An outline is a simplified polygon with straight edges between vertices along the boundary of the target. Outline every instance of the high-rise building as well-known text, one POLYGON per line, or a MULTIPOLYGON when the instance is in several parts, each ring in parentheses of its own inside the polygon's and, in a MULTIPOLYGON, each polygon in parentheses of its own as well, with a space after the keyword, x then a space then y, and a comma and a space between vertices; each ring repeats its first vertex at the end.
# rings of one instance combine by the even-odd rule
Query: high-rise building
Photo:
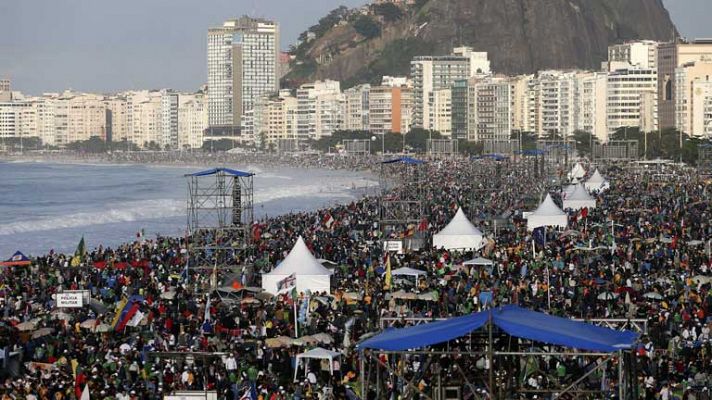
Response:
POLYGON ((9 79, 0 79, 0 92, 4 92, 2 91, 8 92, 11 90, 11 86, 10 81, 9 79))
POLYGON ((225 22, 222 27, 211 28, 208 32, 208 115, 209 129, 207 133, 211 139, 227 138, 239 139, 240 127, 246 123, 243 119, 252 110, 257 99, 265 95, 275 92, 279 89, 278 71, 279 47, 279 28, 277 23, 262 19, 255 19, 244 16, 238 19, 225 22))
POLYGON ((192 94, 180 94, 178 98, 178 107, 177 111, 178 117, 177 131, 178 129, 177 144, 179 149, 185 149, 200 148, 203 143, 203 133, 207 126, 208 121, 207 110, 206 97, 204 93, 199 92, 192 94))
MULTIPOLYGON (((608 133, 611 134, 621 128, 628 127, 641 127, 642 122, 652 120, 657 122, 657 107, 645 101, 646 96, 655 95, 657 88, 657 69, 622 69, 608 73, 607 86, 607 125, 608 133)), ((657 99, 653 102, 657 104, 657 99)))
POLYGON ((538 131, 540 135, 556 134, 562 137, 566 137, 572 135, 576 128, 576 80, 577 72, 573 71, 555 71, 543 71, 538 74, 538 108, 540 120, 540 130, 538 131))
POLYGON ((704 136, 707 129, 704 118, 707 92, 707 88, 712 80, 712 62, 701 62, 698 61, 685 64, 677 68, 675 74, 675 119, 676 129, 691 136, 704 136))
POLYGON ((444 88, 429 92, 428 106, 430 126, 427 128, 438 132, 445 137, 452 137, 452 88, 444 88))
POLYGON ((676 116, 675 110, 676 102, 675 73, 676 69, 686 64, 693 62, 712 62, 712 40, 698 40, 689 42, 678 41, 666 43, 661 43, 658 47, 658 63, 657 67, 658 85, 658 109, 659 121, 658 126, 662 129, 668 128, 676 126, 675 116, 676 116))
POLYGON ((607 89, 608 77, 606 72, 592 72, 583 74, 579 76, 579 83, 581 90, 579 98, 580 106, 580 116, 579 125, 575 128, 591 134, 601 142, 606 142, 608 139, 606 112, 607 108, 607 89))
POLYGON ((376 134, 383 134, 391 132, 396 133, 403 133, 407 132, 407 128, 404 123, 404 116, 407 99, 410 95, 410 89, 406 87, 384 86, 375 86, 370 89, 369 108, 369 121, 368 130, 376 134))
POLYGON ((276 96, 265 96, 257 101, 254 115, 255 127, 255 133, 260 140, 264 140, 264 145, 268 147, 274 147, 277 143, 279 139, 297 139, 297 115, 298 101, 289 90, 283 90, 276 96))
POLYGON ((467 137, 468 141, 476 141, 509 140, 512 131, 513 119, 513 104, 514 86, 508 78, 471 78, 468 83, 468 104, 467 137))
POLYGON ((179 135, 178 128, 179 118, 178 114, 179 102, 179 94, 169 90, 161 90, 161 128, 162 132, 161 137, 161 146, 164 148, 175 149, 179 149, 178 136, 179 135))
POLYGON ((423 56, 415 57, 411 63, 411 77, 413 81, 413 97, 414 101, 413 116, 413 126, 426 129, 435 129, 435 122, 432 118, 439 114, 429 108, 436 96, 442 101, 444 94, 435 96, 434 92, 445 89, 449 90, 455 81, 466 79, 470 76, 470 58, 461 56, 423 56))
POLYGON ((298 103, 297 108, 297 137, 300 141, 310 139, 317 140, 325 136, 331 136, 333 132, 342 129, 343 125, 343 96, 340 89, 340 83, 336 81, 326 80, 303 85, 297 90, 296 95, 298 103))
POLYGON ((369 126, 369 98, 371 88, 369 84, 363 84, 351 88, 344 91, 344 130, 358 131, 367 130, 369 126))

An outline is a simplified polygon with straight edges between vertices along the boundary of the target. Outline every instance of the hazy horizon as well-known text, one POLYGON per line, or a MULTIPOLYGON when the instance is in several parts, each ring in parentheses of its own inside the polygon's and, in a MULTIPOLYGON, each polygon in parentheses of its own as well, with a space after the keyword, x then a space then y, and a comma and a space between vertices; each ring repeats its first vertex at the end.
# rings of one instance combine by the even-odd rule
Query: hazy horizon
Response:
MULTIPOLYGON (((0 77, 10 77, 13 89, 33 95, 67 89, 90 92, 106 93, 126 90, 171 88, 176 90, 195 91, 206 81, 206 36, 208 27, 220 25, 224 20, 244 14, 277 20, 281 30, 281 47, 285 49, 296 40, 297 36, 340 3, 351 7, 364 4, 365 0, 343 0, 337 3, 327 0, 211 0, 210 6, 189 0, 127 0, 117 3, 92 0, 69 0, 60 2, 49 0, 23 0, 0 3, 0 77)), ((712 11, 710 0, 663 0, 682 36, 693 38, 712 37, 712 26, 707 19, 712 11)))

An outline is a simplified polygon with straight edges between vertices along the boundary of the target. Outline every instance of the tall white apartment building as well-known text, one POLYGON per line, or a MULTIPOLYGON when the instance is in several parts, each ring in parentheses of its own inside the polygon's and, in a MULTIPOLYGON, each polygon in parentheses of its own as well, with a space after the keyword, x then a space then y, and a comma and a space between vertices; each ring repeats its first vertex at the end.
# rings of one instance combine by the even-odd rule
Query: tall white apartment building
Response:
POLYGON ((313 139, 317 140, 325 136, 331 136, 333 132, 342 129, 343 123, 342 106, 343 108, 343 97, 340 88, 340 83, 336 81, 326 80, 303 85, 296 91, 297 103, 297 135, 299 140, 313 139))
POLYGON ((514 84, 509 79, 501 78, 490 78, 478 79, 469 79, 468 85, 467 106, 467 141, 474 141, 509 140, 512 131, 513 121, 514 84))
MULTIPOLYGON (((607 81, 607 128, 609 135, 624 127, 640 127, 643 121, 657 121, 657 69, 624 69, 615 71, 609 73, 607 81), (648 96, 654 96, 653 105, 648 101, 642 100, 648 96)), ((653 128, 657 129, 657 122, 653 128)))
POLYGON ((676 129, 691 136, 703 136, 709 128, 707 126, 710 122, 706 121, 705 115, 709 84, 712 82, 712 60, 709 62, 704 62, 696 61, 685 64, 675 70, 675 125, 676 129))
POLYGON ((55 102, 54 108, 55 130, 55 145, 63 146, 73 142, 87 140, 92 137, 98 137, 106 141, 106 134, 107 130, 106 125, 106 108, 103 96, 94 94, 80 93, 65 91, 58 97, 51 100, 55 102))
POLYGON ((244 16, 238 19, 226 21, 223 26, 209 29, 208 34, 208 118, 210 127, 208 134, 212 139, 226 138, 239 139, 239 128, 245 124, 243 118, 253 109, 257 99, 279 89, 278 73, 279 43, 279 28, 277 23, 262 19, 255 19, 244 16))
POLYGON ((159 145, 162 141, 163 137, 162 120, 163 122, 162 102, 163 94, 159 91, 152 91, 145 90, 141 91, 127 92, 127 139, 140 147, 147 147, 151 145, 159 145))
POLYGON ((452 137, 452 89, 448 88, 435 90, 430 92, 428 101, 429 119, 430 123, 428 128, 436 131, 445 137, 452 137))
POLYGON ((169 90, 161 90, 161 129, 162 131, 160 145, 165 149, 179 149, 178 136, 179 135, 178 128, 179 118, 178 114, 179 100, 179 94, 169 90))
POLYGON ((577 91, 576 84, 576 77, 577 73, 572 71, 552 71, 541 71, 538 76, 538 104, 540 135, 555 134, 565 137, 572 135, 576 128, 576 111, 577 113, 576 100, 577 91))
POLYGON ((579 77, 579 83, 581 90, 579 98, 580 106, 580 116, 578 129, 590 133, 601 142, 605 142, 608 140, 607 121, 607 74, 603 72, 582 73, 579 77))
POLYGON ((9 92, 11 89, 11 83, 9 79, 5 78, 1 79, 0 80, 0 92, 4 92, 2 91, 9 92))
POLYGON ((110 96, 105 99, 105 104, 107 111, 107 137, 113 142, 119 142, 124 140, 128 140, 128 104, 126 94, 118 94, 116 95, 110 96))
POLYGON ((363 84, 351 88, 344 91, 344 130, 358 131, 367 130, 369 126, 369 98, 371 87, 369 84, 363 84))
MULTIPOLYGON (((428 129, 435 129, 436 121, 432 119, 440 113, 430 109, 435 97, 434 92, 445 89, 450 89, 456 81, 470 78, 470 58, 462 56, 423 56, 414 58, 411 62, 411 76, 413 83, 413 127, 428 129)), ((445 96, 441 92, 440 97, 445 96)))
POLYGON ((275 146, 279 139, 297 139, 297 122, 298 99, 288 90, 282 90, 278 96, 265 96, 259 100, 255 108, 255 133, 259 138, 263 138, 266 146, 271 147, 275 146))
POLYGON ((9 98, 8 101, 0 101, 0 140, 12 138, 23 138, 35 136, 32 126, 36 121, 35 115, 33 109, 32 101, 28 100, 23 97, 17 98, 9 98))
POLYGON ((207 100, 205 94, 200 92, 192 94, 180 94, 178 98, 177 117, 177 149, 185 149, 200 148, 203 143, 203 133, 208 125, 207 100))

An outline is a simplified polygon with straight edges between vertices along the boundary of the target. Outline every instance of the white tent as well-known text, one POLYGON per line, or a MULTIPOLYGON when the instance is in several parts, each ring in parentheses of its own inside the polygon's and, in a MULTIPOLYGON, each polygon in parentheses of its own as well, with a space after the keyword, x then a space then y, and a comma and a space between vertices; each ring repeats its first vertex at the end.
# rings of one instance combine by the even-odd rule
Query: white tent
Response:
POLYGON ((411 276, 416 278, 417 279, 420 275, 424 275, 427 273, 426 272, 408 267, 403 267, 393 270, 391 273, 392 276, 411 276))
POLYGON ((568 223, 568 215, 560 209, 554 202, 549 193, 547 196, 544 201, 540 204, 538 208, 527 216, 527 229, 530 231, 542 226, 558 226, 556 227, 566 228, 568 223))
POLYGON ((562 192, 562 198, 565 199, 572 195, 573 193, 576 189, 577 185, 575 184, 570 184, 565 187, 562 192))
POLYGON ((572 169, 568 176, 569 176, 569 179, 580 179, 584 177, 586 175, 586 171, 580 163, 577 163, 572 169))
MULTIPOLYGON (((333 376, 334 371, 333 366, 334 359, 343 355, 338 352, 331 351, 320 347, 318 347, 301 354, 296 355, 296 363, 294 379, 297 380, 297 375, 300 364, 302 360, 307 359, 324 359, 329 360, 330 372, 333 376)), ((305 377, 308 372, 305 367, 305 377)))
POLYGON ((600 191, 607 190, 610 186, 609 182, 603 177, 597 169, 596 169, 593 174, 585 183, 585 188, 590 192, 600 191))
POLYGON ((596 207, 596 200, 588 192, 583 185, 578 184, 572 194, 566 197, 563 201, 563 208, 566 209, 579 210, 584 208, 593 209, 596 207))
POLYGON ((483 235, 468 219, 460 207, 448 225, 439 232, 433 236, 433 246, 436 248, 443 248, 447 250, 451 250, 455 249, 462 250, 479 250, 483 245, 483 235))
POLYGON ((296 278, 296 286, 298 291, 301 292, 308 290, 312 292, 321 292, 325 291, 330 293, 330 276, 334 273, 322 265, 318 261, 309 250, 300 236, 293 248, 287 256, 275 269, 268 273, 262 275, 262 288, 269 293, 275 294, 279 292, 277 283, 294 274, 296 278))

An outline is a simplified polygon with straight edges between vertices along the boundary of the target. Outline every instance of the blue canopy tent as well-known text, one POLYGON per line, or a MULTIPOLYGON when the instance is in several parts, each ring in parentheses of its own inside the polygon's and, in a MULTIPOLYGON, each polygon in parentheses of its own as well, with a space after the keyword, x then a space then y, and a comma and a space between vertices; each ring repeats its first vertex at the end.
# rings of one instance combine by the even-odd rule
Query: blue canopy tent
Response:
MULTIPOLYGON (((518 379, 508 380, 505 388, 495 385, 493 369, 507 375, 506 369, 514 364, 519 365, 517 359, 524 356, 546 356, 550 357, 589 356, 599 361, 590 364, 586 372, 571 383, 565 381, 565 386, 554 389, 558 398, 565 393, 576 389, 576 384, 602 369, 614 358, 618 358, 618 390, 620 399, 636 398, 635 380, 631 378, 631 366, 635 357, 628 353, 624 354, 622 350, 634 350, 639 334, 629 331, 619 331, 529 310, 513 305, 508 305, 481 312, 399 329, 388 329, 359 343, 357 347, 361 354, 361 371, 365 370, 365 359, 375 359, 377 366, 405 379, 372 354, 418 354, 429 357, 434 355, 471 356, 489 359, 488 365, 496 366, 482 371, 490 375, 483 378, 487 383, 490 398, 498 398, 517 393, 553 393, 549 388, 534 391, 530 388, 516 389, 518 379), (494 341, 492 336, 494 327, 506 335, 549 345, 565 347, 580 350, 575 352, 558 352, 554 350, 534 351, 518 351, 520 345, 515 345, 515 351, 495 351, 495 343, 504 343, 494 341), (465 336, 485 326, 489 326, 489 341, 483 348, 467 350, 459 347, 452 350, 421 349, 429 346, 446 343, 465 336), (495 363, 495 357, 505 357, 495 363)), ((406 380, 406 386, 415 391, 419 389, 406 380)), ((367 373, 361 375, 361 382, 364 386, 367 373)), ((474 393, 474 388, 468 384, 469 389, 474 393)))
POLYGON ((406 156, 397 158, 389 160, 383 161, 382 160, 382 164, 389 164, 400 163, 412 165, 418 165, 426 163, 424 162, 426 161, 416 159, 409 157, 406 156))
POLYGON ((492 324, 511 336, 549 344, 588 351, 609 353, 633 348, 638 336, 635 332, 627 331, 619 331, 528 310, 513 305, 509 305, 464 316, 406 328, 387 330, 358 344, 359 349, 398 351, 420 348, 449 341, 463 336, 484 326, 491 318, 492 324))
POLYGON ((486 154, 479 156, 472 156, 471 159, 472 160, 488 159, 492 159, 496 161, 502 161, 508 159, 508 156, 496 153, 492 153, 490 154, 486 154))
POLYGON ((187 174, 184 176, 189 177, 189 176, 198 177, 212 175, 216 174, 221 172, 230 175, 240 177, 249 177, 254 176, 254 173, 246 172, 241 171, 228 168, 220 167, 222 168, 215 168, 190 174, 187 174))

